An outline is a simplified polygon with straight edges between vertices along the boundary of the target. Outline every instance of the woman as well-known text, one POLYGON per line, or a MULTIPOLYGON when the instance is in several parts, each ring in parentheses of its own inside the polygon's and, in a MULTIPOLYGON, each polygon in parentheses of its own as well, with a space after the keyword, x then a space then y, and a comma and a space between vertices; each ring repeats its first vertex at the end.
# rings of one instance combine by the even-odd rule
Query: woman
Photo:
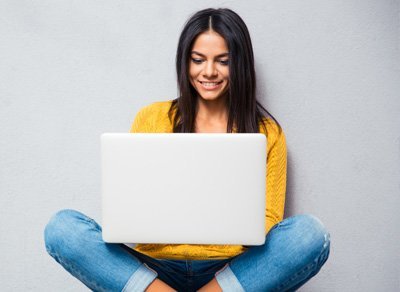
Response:
POLYGON ((309 215, 301 215, 283 219, 286 182, 286 149, 284 135, 280 126, 256 99, 255 73, 252 46, 247 27, 238 15, 229 9, 205 9, 194 14, 187 22, 180 37, 176 59, 176 65, 180 95, 176 100, 154 103, 140 110, 132 125, 131 132, 185 132, 263 133, 268 136, 267 162, 268 166, 267 183, 266 240, 264 245, 250 247, 229 245, 179 245, 139 244, 133 249, 121 244, 107 244, 102 241, 101 228, 94 220, 75 210, 62 210, 52 217, 45 230, 46 250, 66 269, 90 288, 97 291, 199 291, 286 291, 295 290, 316 274, 328 258, 330 245, 329 234, 318 219, 309 215))

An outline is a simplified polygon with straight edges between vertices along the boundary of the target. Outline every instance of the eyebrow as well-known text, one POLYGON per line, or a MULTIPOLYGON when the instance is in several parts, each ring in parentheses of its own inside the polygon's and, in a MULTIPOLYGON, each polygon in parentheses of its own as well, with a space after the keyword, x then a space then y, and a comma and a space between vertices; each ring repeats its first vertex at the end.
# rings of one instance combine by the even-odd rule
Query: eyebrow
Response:
MULTIPOLYGON (((216 58, 228 56, 230 54, 227 52, 225 53, 223 53, 216 56, 216 58)), ((202 57, 206 57, 205 55, 200 53, 196 51, 191 51, 191 54, 196 54, 202 57)))

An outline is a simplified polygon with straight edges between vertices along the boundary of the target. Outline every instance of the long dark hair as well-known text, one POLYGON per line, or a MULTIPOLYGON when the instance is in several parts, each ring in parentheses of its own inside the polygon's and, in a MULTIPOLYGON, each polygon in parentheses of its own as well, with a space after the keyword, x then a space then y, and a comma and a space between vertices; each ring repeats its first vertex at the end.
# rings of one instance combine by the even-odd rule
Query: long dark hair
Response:
POLYGON ((195 120, 198 94, 189 81, 189 59, 194 41, 198 35, 211 29, 223 37, 227 44, 229 52, 229 84, 227 100, 228 114, 227 132, 232 134, 234 125, 236 125, 236 133, 258 133, 260 122, 266 134, 267 132, 263 119, 270 116, 276 123, 280 129, 279 123, 275 119, 260 103, 256 97, 256 78, 254 66, 254 58, 252 44, 248 30, 244 22, 239 15, 229 9, 224 8, 216 9, 209 8, 197 12, 187 21, 180 36, 178 46, 176 57, 176 66, 179 97, 173 100, 168 114, 171 121, 173 120, 173 133, 189 133, 194 132, 195 120))

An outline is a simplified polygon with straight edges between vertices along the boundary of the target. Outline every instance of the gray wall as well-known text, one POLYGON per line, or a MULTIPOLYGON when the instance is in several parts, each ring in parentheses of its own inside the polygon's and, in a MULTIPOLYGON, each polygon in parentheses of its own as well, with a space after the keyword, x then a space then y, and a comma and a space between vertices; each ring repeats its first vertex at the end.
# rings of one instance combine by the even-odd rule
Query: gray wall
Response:
POLYGON ((284 127, 287 138, 289 160, 286 216, 301 213, 312 213, 319 217, 331 231, 332 243, 330 259, 318 275, 303 287, 301 291, 399 291, 399 222, 400 156, 399 1, 356 1, 200 1, 196 4, 182 1, 26 1, 4 0, 0 3, 0 233, 1 291, 86 291, 85 287, 66 272, 44 251, 43 228, 51 215, 61 208, 75 208, 100 221, 100 200, 99 135, 104 132, 127 132, 136 113, 141 107, 154 101, 171 99, 176 96, 174 57, 178 36, 185 20, 194 11, 208 7, 229 7, 238 12, 248 25, 254 44, 260 90, 263 101, 284 127))

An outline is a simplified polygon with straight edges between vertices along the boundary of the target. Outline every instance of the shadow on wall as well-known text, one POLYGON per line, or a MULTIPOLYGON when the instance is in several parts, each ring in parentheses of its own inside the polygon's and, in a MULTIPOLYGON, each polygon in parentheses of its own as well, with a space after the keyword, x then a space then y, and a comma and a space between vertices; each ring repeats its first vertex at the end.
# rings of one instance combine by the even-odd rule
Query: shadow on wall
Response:
POLYGON ((287 177, 286 196, 285 203, 284 218, 287 218, 291 216, 295 215, 296 209, 294 205, 296 200, 294 199, 295 193, 294 195, 295 190, 294 181, 292 178, 292 175, 294 172, 291 166, 291 155, 288 149, 287 154, 287 177))

